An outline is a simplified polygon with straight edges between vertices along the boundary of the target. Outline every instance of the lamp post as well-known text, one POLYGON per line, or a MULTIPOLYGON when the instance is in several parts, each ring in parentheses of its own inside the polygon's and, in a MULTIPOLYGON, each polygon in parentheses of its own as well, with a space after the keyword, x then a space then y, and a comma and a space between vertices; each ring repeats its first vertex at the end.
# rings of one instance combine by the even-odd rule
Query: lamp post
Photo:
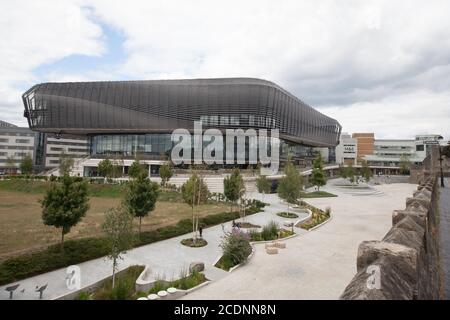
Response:
POLYGON ((440 171, 440 175, 441 187, 443 188, 445 187, 444 183, 444 179, 442 163, 443 159, 442 156, 441 147, 439 141, 440 140, 444 139, 442 138, 444 137, 440 136, 438 138, 438 147, 439 153, 440 171))

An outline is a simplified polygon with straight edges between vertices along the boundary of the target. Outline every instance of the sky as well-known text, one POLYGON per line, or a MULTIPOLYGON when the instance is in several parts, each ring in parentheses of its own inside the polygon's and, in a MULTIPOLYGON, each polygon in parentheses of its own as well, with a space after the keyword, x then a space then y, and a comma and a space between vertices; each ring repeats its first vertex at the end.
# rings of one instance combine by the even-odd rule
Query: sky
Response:
POLYGON ((0 115, 0 119, 26 127, 21 98, 21 94, 36 83, 76 81, 235 77, 254 77, 273 81, 307 103, 340 122, 345 132, 375 132, 377 138, 412 138, 415 134, 436 133, 450 140, 450 0, 363 1, 357 0, 335 1, 321 0, 267 1, 155 0, 99 1, 79 0, 0 0, 0 115))

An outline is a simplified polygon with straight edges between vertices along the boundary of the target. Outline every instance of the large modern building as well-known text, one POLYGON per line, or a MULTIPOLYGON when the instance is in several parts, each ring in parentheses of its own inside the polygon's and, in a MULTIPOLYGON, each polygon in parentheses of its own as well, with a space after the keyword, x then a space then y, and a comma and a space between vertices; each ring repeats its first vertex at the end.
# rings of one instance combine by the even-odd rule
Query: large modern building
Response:
POLYGON ((30 155, 34 160, 35 154, 35 139, 37 134, 28 128, 20 127, 17 126, 4 121, 0 121, 0 174, 14 174, 20 171, 20 163, 25 156, 30 155))
POLYGON ((91 174, 96 165, 94 159, 110 158, 133 159, 137 154, 150 165, 158 165, 170 159, 170 151, 172 147, 171 134, 173 130, 181 128, 193 131, 195 121, 201 121, 203 129, 216 128, 223 130, 233 128, 279 129, 280 139, 280 160, 286 159, 290 154, 298 163, 305 163, 313 157, 313 147, 329 148, 334 156, 334 147, 338 144, 341 128, 337 121, 322 114, 277 85, 269 81, 248 78, 162 80, 140 81, 58 83, 46 83, 36 85, 23 94, 25 114, 31 129, 43 133, 51 133, 63 138, 67 135, 75 135, 88 138, 89 144, 90 158, 88 172, 84 170, 83 174, 91 174))

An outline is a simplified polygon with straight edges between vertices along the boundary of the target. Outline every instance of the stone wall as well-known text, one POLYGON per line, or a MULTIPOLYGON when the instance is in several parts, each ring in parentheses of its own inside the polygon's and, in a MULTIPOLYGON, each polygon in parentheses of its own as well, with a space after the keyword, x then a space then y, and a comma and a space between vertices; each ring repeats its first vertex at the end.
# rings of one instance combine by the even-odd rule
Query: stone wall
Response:
POLYGON ((406 207, 402 210, 395 210, 392 215, 392 227, 381 241, 364 241, 359 245, 357 259, 357 273, 341 295, 341 299, 347 300, 360 299, 439 299, 439 271, 437 211, 437 196, 438 190, 436 177, 430 176, 420 184, 412 197, 406 199, 406 207))

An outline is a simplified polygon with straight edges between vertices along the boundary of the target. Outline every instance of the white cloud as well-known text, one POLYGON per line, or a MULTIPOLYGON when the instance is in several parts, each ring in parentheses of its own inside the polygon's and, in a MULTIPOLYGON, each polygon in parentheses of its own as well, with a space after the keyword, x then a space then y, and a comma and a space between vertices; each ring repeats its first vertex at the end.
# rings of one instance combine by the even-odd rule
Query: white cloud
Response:
POLYGON ((68 56, 75 54, 98 56, 104 51, 102 41, 102 31, 100 27, 89 19, 90 12, 81 6, 80 1, 54 1, 50 0, 38 1, 15 1, 1 1, 0 4, 0 58, 0 115, 3 120, 24 124, 24 120, 21 116, 23 108, 21 100, 24 85, 29 87, 36 82, 43 81, 33 74, 33 69, 41 65, 51 63, 68 56))
POLYGON ((143 1, 81 0, 63 4, 59 1, 35 4, 32 0, 24 5, 35 7, 22 9, 23 3, 12 2, 8 5, 13 12, 5 30, 1 30, 11 42, 15 39, 31 39, 29 45, 23 40, 12 46, 10 54, 16 60, 6 66, 4 79, 0 74, 0 82, 6 90, 0 93, 0 105, 10 105, 17 95, 13 84, 18 81, 40 81, 33 78, 32 69, 38 65, 51 62, 71 54, 100 55, 102 51, 100 23, 108 25, 125 37, 123 48, 126 55, 120 64, 110 66, 108 73, 104 68, 78 74, 59 70, 48 75, 47 79, 58 80, 137 78, 141 79, 242 76, 263 78, 274 81, 300 98, 328 114, 335 115, 347 131, 365 119, 354 117, 362 112, 373 115, 361 128, 365 131, 375 131, 380 138, 394 134, 399 137, 427 131, 442 133, 450 137, 449 129, 441 123, 450 120, 448 87, 450 83, 450 3, 445 0, 374 1, 290 0, 277 1, 261 0, 255 1, 161 0, 143 1), (24 15, 32 20, 22 26, 24 15), (35 19, 33 11, 40 11, 35 19))
POLYGON ((450 92, 437 93, 426 90, 419 90, 412 93, 402 94, 386 97, 377 101, 369 102, 360 102, 345 106, 328 106, 318 109, 322 112, 338 120, 347 132, 374 132, 377 138, 412 138, 417 134, 434 133, 444 135, 448 140, 450 137, 450 128, 449 124, 450 114, 450 92))

